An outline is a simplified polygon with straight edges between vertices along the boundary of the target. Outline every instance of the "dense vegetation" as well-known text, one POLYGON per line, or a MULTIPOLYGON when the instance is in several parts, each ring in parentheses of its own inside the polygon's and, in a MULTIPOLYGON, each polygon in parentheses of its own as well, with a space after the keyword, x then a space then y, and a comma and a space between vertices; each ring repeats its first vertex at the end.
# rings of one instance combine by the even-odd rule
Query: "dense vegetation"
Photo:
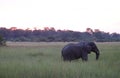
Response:
POLYGON ((61 57, 61 49, 62 49, 64 45, 69 44, 66 42, 64 43, 62 42, 23 42, 7 42, 7 47, 0 47, 0 78, 120 78, 120 42, 112 42, 100 43, 96 43, 101 52, 99 60, 96 61, 95 59, 95 55, 96 54, 92 53, 87 57, 89 58, 88 62, 82 62, 82 60, 81 59, 70 62, 64 62, 61 57))
POLYGON ((4 40, 3 36, 0 35, 0 46, 5 46, 6 45, 6 41, 4 40))
POLYGON ((42 41, 47 42, 58 42, 58 41, 60 42, 65 41, 63 42, 68 41, 91 41, 104 42, 119 41, 120 41, 120 34, 115 33, 109 34, 111 33, 107 33, 99 30, 92 31, 92 29, 88 28, 87 28, 86 32, 80 32, 68 30, 55 30, 52 26, 52 28, 45 27, 44 30, 36 29, 32 30, 28 29, 24 30, 15 28, 16 27, 13 27, 9 29, 5 28, 0 28, 0 33, 4 38, 5 40, 10 41, 27 41, 42 42, 40 41, 44 42, 42 41))

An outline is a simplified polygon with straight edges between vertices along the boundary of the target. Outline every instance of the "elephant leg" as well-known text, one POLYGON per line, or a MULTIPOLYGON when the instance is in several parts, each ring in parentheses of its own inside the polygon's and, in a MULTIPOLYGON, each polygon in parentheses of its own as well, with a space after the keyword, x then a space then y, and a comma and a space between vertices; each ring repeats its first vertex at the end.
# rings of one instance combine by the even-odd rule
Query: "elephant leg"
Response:
POLYGON ((84 52, 82 55, 82 61, 87 61, 88 60, 88 56, 87 52, 84 52))
POLYGON ((66 61, 70 61, 71 63, 71 59, 67 58, 68 59, 65 58, 62 60, 66 61))

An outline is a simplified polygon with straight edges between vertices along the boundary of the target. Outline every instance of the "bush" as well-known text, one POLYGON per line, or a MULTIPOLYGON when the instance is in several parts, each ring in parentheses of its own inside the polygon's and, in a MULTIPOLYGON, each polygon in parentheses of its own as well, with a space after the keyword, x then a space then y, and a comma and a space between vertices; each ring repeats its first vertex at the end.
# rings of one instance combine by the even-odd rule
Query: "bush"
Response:
POLYGON ((0 34, 0 46, 5 46, 6 44, 6 42, 2 36, 0 34))

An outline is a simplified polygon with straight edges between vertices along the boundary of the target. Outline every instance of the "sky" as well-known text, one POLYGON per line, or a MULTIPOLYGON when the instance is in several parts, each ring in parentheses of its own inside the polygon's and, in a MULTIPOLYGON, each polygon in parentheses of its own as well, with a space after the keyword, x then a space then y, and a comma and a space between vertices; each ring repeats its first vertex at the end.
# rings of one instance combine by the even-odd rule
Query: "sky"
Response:
POLYGON ((85 28, 99 29, 102 31, 113 33, 114 32, 120 33, 120 1, 118 0, 0 0, 0 27, 4 27, 8 28, 12 27, 23 28, 23 29, 28 28, 33 28, 35 27, 43 29, 41 28, 45 27, 53 27, 56 29, 67 29, 77 31, 84 31, 87 29, 85 28))

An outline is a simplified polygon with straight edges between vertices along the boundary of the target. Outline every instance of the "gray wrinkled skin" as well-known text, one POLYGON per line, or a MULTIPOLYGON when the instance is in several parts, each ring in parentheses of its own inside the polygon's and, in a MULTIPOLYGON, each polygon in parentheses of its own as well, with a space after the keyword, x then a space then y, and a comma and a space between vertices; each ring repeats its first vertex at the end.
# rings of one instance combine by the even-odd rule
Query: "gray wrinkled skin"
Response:
POLYGON ((83 61, 87 61, 88 59, 88 54, 91 54, 89 53, 94 52, 96 55, 96 60, 98 60, 99 56, 100 55, 99 50, 94 42, 82 42, 75 44, 71 43, 66 45, 67 46, 63 46, 65 47, 63 48, 61 53, 64 61, 69 61, 81 58, 83 61))

